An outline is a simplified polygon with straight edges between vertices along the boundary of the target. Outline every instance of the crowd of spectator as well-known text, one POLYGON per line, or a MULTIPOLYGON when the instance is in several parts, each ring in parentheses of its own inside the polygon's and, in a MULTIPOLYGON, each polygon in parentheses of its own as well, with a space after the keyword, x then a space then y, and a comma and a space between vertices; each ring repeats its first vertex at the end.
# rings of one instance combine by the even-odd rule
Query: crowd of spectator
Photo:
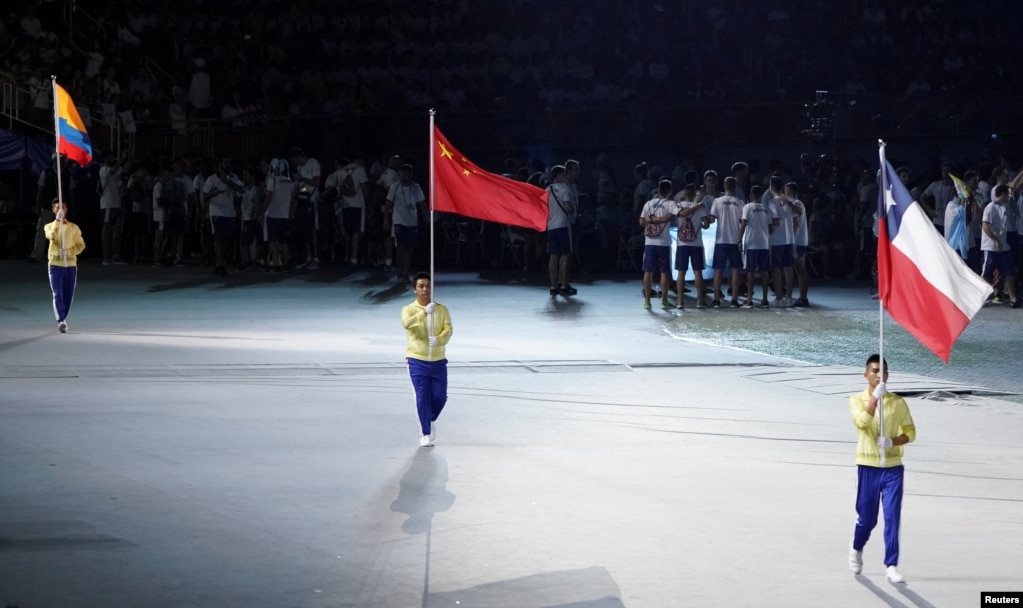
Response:
POLYGON ((529 0, 503 2, 360 0, 340 6, 327 0, 275 1, 78 2, 71 34, 62 16, 63 1, 34 1, 11 7, 0 24, 0 70, 32 92, 32 106, 47 108, 48 74, 57 74, 76 100, 109 121, 130 111, 132 121, 182 125, 187 118, 220 118, 237 127, 266 116, 417 112, 429 107, 474 112, 511 108, 533 111, 588 107, 613 108, 659 105, 749 103, 804 98, 811 90, 904 96, 957 95, 1019 90, 1023 74, 1009 24, 1023 12, 1016 3, 997 0, 967 3, 944 0, 909 0, 895 5, 877 0, 855 0, 838 5, 826 0, 643 1, 598 3, 571 0, 552 4, 529 0))

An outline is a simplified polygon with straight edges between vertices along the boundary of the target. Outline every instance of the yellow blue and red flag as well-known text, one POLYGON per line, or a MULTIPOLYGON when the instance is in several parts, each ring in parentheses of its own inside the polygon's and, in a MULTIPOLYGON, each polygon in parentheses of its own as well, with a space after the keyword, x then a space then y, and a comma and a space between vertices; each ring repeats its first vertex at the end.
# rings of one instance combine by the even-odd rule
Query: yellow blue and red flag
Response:
POLYGON ((85 126, 70 96, 64 88, 54 81, 54 91, 56 110, 57 147, 59 153, 76 162, 83 167, 92 160, 92 146, 85 126))

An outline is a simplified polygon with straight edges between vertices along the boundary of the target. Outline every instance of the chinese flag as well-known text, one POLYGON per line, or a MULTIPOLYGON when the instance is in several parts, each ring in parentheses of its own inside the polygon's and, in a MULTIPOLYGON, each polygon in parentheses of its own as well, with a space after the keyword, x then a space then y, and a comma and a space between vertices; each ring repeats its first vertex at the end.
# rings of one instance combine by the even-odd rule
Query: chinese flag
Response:
POLYGON ((455 149, 435 125, 433 143, 435 150, 433 192, 434 209, 493 222, 545 231, 548 217, 548 191, 534 186, 482 170, 455 149))

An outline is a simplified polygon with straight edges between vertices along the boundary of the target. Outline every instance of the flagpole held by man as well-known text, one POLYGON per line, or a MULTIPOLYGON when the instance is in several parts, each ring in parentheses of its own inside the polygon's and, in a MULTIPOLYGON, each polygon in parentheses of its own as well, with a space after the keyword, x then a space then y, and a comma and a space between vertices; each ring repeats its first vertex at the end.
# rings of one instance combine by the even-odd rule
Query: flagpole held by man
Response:
POLYGON ((92 160, 92 147, 84 124, 69 94, 56 81, 56 77, 51 75, 54 109, 55 147, 56 160, 57 197, 51 202, 55 220, 44 227, 44 235, 50 243, 48 250, 48 276, 53 298, 53 306, 60 333, 66 333, 68 329, 66 320, 70 310, 77 281, 77 256, 86 248, 80 229, 67 220, 68 208, 64 200, 60 156, 65 156, 84 167, 92 160))

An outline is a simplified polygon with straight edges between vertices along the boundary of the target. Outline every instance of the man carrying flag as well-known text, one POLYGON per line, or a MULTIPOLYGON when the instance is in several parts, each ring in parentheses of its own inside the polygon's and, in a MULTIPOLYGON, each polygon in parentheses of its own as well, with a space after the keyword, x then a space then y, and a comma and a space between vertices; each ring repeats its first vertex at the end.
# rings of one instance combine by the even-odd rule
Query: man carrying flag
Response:
POLYGON ((77 280, 77 256, 86 248, 80 229, 74 224, 67 221, 68 208, 64 198, 60 155, 64 155, 84 167, 92 160, 92 148, 86 129, 68 93, 52 77, 56 145, 55 160, 57 196, 52 200, 52 211, 56 220, 44 226, 44 236, 49 241, 48 256, 48 273, 53 299, 54 310, 60 333, 66 333, 68 328, 66 319, 70 309, 77 280))
POLYGON ((878 507, 883 505, 886 579, 893 583, 904 583, 905 579, 897 568, 899 557, 899 531, 901 516, 904 468, 901 459, 904 445, 916 439, 916 429, 904 398, 887 392, 888 366, 877 353, 867 359, 864 375, 868 382, 867 390, 849 397, 850 414, 859 434, 856 459, 858 480, 856 504, 857 518, 849 554, 849 565, 854 574, 860 574, 863 566, 862 550, 878 520, 878 507))

